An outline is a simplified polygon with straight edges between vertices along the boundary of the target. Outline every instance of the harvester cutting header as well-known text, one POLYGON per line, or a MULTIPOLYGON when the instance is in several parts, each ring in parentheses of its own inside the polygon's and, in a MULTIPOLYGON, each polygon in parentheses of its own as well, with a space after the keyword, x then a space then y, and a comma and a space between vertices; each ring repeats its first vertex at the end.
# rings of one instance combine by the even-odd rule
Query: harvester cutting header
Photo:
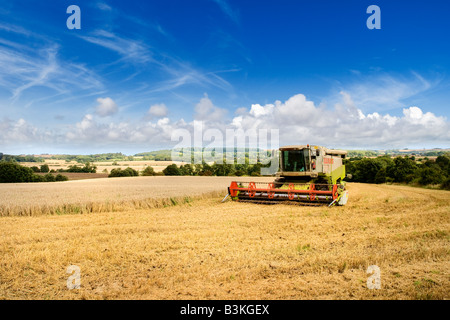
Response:
POLYGON ((339 150, 334 150, 319 146, 301 145, 280 147, 279 166, 275 181, 270 183, 254 182, 243 182, 233 181, 228 189, 228 194, 232 200, 239 201, 262 203, 277 203, 284 202, 314 205, 312 204, 345 205, 348 198, 348 192, 345 188, 345 165, 343 165, 343 160, 347 154, 347 151, 339 150))

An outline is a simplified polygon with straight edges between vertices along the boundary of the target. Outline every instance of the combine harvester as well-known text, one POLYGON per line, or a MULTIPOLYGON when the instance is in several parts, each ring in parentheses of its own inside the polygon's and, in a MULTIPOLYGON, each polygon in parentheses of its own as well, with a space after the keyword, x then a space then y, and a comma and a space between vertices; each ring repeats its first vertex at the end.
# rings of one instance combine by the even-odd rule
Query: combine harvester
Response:
POLYGON ((344 205, 347 203, 348 193, 345 188, 345 165, 343 165, 343 161, 348 151, 337 150, 333 150, 318 146, 299 145, 297 146, 287 146, 279 148, 280 154, 279 172, 277 172, 275 181, 270 183, 254 182, 245 182, 233 181, 228 189, 228 195, 233 201, 260 203, 267 204, 284 203, 310 205, 317 205, 326 204, 330 206, 335 205, 344 205))

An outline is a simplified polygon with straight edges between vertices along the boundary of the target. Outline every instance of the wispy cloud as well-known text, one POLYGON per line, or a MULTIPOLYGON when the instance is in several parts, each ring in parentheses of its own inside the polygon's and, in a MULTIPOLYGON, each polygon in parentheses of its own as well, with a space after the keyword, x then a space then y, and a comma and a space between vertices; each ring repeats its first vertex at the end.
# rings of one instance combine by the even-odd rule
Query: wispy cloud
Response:
POLYGON ((169 91, 187 85, 195 85, 206 88, 213 87, 226 91, 232 90, 232 85, 218 74, 221 73, 238 71, 236 69, 213 71, 203 71, 192 66, 191 64, 180 59, 160 52, 156 56, 147 45, 141 41, 125 38, 110 32, 102 30, 98 30, 89 36, 80 36, 80 38, 93 44, 101 46, 116 53, 120 56, 119 60, 113 62, 112 65, 122 62, 127 63, 131 63, 139 65, 139 70, 134 72, 125 78, 124 82, 131 80, 146 71, 156 68, 159 70, 160 78, 154 80, 140 89, 134 89, 136 92, 140 90, 149 93, 169 91))
POLYGON ((3 23, 0 23, 0 30, 1 30, 14 33, 23 35, 28 37, 29 36, 33 35, 33 32, 30 31, 20 26, 3 23))
POLYGON ((100 2, 100 1, 96 3, 97 8, 103 11, 112 11, 112 7, 107 4, 108 3, 103 2, 100 2))
MULTIPOLYGON (((188 63, 166 56, 164 60, 167 62, 163 63, 158 62, 159 67, 166 72, 169 78, 168 80, 165 80, 156 85, 151 91, 155 92, 172 90, 185 85, 197 85, 205 88, 214 87, 224 91, 231 91, 233 87, 231 84, 218 74, 224 71, 210 72, 203 72, 193 67, 188 63)), ((237 71, 235 70, 227 70, 230 72, 237 71)))
POLYGON ((237 10, 233 10, 229 4, 226 0, 213 0, 220 8, 233 22, 238 23, 239 21, 239 15, 237 10))
POLYGON ((200 86, 206 88, 214 87, 220 89, 224 91, 228 91, 232 90, 232 85, 227 81, 223 78, 212 72, 202 73, 197 70, 190 68, 175 69, 167 66, 168 73, 172 75, 172 78, 168 80, 162 81, 155 85, 149 92, 157 92, 168 91, 173 90, 179 87, 187 85, 195 85, 200 86))
POLYGON ((104 30, 97 30, 90 36, 80 36, 81 39, 116 52, 117 54, 121 56, 121 60, 128 62, 145 64, 153 61, 152 54, 150 50, 145 44, 140 41, 125 38, 104 30))
MULTIPOLYGON (((103 65, 105 70, 110 70, 112 73, 121 72, 121 69, 111 67, 121 63, 134 65, 135 67, 129 74, 122 78, 121 82, 134 81, 141 81, 145 72, 157 75, 150 80, 144 80, 147 85, 137 86, 137 89, 130 89, 134 92, 145 90, 146 94, 158 92, 171 91, 183 86, 194 85, 207 89, 213 87, 225 91, 231 91, 233 86, 220 75, 223 71, 214 72, 194 67, 189 62, 149 46, 144 38, 139 40, 121 35, 119 32, 114 32, 103 30, 97 30, 87 35, 80 35, 79 38, 92 44, 105 48, 118 55, 118 59, 103 65)), ((175 41, 160 24, 156 23, 150 24, 143 22, 147 28, 153 29, 161 35, 171 41, 175 41)), ((140 24, 139 19, 125 15, 125 18, 140 24)))
MULTIPOLYGON (((53 47, 46 50, 47 56, 39 71, 35 73, 35 76, 30 78, 26 83, 14 89, 12 99, 13 101, 17 100, 20 96, 22 92, 32 87, 42 85, 48 85, 48 81, 52 74, 58 72, 58 66, 55 58, 57 49, 53 47)), ((54 89, 58 87, 50 85, 54 89)))
POLYGON ((30 88, 37 86, 47 87, 59 93, 67 92, 68 87, 72 91, 75 89, 87 90, 102 87, 99 77, 82 65, 73 63, 63 63, 57 59, 58 47, 53 45, 39 50, 34 54, 30 54, 2 47, 0 47, 0 86, 11 92, 11 98, 13 102, 20 98, 23 93, 30 88))
POLYGON ((59 54, 60 50, 60 46, 48 39, 42 41, 41 36, 27 30, 21 27, 4 24, 0 26, 0 32, 15 32, 18 36, 12 40, 7 40, 0 37, 0 87, 10 93, 10 102, 15 103, 29 90, 34 87, 39 87, 50 89, 53 93, 46 92, 44 97, 35 96, 28 97, 26 106, 33 104, 33 101, 42 101, 53 98, 60 95, 70 95, 75 92, 79 93, 84 91, 97 90, 103 86, 99 76, 82 64, 61 59, 59 54), (26 46, 20 42, 20 36, 26 36, 30 45, 26 46))
MULTIPOLYGON (((352 83, 342 83, 336 86, 337 93, 343 91, 348 92, 359 107, 364 110, 381 111, 404 107, 408 100, 428 91, 437 86, 441 80, 437 78, 432 80, 428 79, 413 71, 408 75, 397 76, 385 73, 379 74, 375 76, 371 76, 356 74, 356 78, 353 78, 352 83)), ((339 95, 336 93, 335 100, 339 99, 339 95)))

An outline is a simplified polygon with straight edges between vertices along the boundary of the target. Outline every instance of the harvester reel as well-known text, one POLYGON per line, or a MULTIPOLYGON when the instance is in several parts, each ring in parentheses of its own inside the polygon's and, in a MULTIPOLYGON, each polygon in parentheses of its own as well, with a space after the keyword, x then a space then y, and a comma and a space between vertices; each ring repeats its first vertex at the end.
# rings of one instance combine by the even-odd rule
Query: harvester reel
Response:
POLYGON ((302 183, 287 183, 275 189, 275 183, 249 182, 243 182, 233 181, 228 189, 229 189, 229 194, 233 200, 245 202, 266 203, 284 203, 288 202, 298 204, 328 204, 330 205, 339 204, 341 194, 348 192, 336 184, 332 185, 317 185, 312 183, 308 184, 302 183))

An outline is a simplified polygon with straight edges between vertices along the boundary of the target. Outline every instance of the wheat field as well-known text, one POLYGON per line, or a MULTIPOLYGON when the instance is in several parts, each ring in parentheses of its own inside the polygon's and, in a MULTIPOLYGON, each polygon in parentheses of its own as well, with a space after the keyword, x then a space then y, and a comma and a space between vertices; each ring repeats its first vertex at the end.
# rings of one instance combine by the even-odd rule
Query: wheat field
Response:
MULTIPOLYGON (((32 216, 52 214, 83 213, 113 211, 122 211, 126 209, 161 207, 170 204, 189 201, 195 198, 208 197, 212 195, 219 195, 226 196, 227 188, 236 177, 205 177, 148 176, 144 177, 104 178, 68 181, 64 182, 34 183, 20 183, 0 184, 0 216, 32 216)), ((251 180, 260 181, 271 181, 271 178, 259 177, 251 180)), ((242 178, 243 182, 251 178, 242 178)))
MULTIPOLYGON (((290 205, 264 205, 230 202, 221 203, 222 196, 212 195, 161 208, 125 209, 117 212, 107 211, 82 214, 20 216, 0 216, 0 298, 9 299, 295 299, 450 299, 450 219, 450 192, 400 186, 352 184, 348 186, 350 194, 348 205, 343 207, 302 207, 290 205), (80 289, 69 290, 67 286, 67 269, 71 264, 80 268, 80 289), (380 268, 381 289, 368 289, 367 280, 371 275, 366 272, 371 264, 380 268)), ((169 188, 186 188, 185 178, 189 185, 195 184, 187 177, 174 177, 169 188)), ((96 195, 104 196, 113 190, 102 185, 96 195)), ((80 199, 93 196, 75 187, 80 193, 80 199)), ((130 190, 141 188, 127 181, 130 190)), ((228 184, 225 178, 217 184, 228 184)))

